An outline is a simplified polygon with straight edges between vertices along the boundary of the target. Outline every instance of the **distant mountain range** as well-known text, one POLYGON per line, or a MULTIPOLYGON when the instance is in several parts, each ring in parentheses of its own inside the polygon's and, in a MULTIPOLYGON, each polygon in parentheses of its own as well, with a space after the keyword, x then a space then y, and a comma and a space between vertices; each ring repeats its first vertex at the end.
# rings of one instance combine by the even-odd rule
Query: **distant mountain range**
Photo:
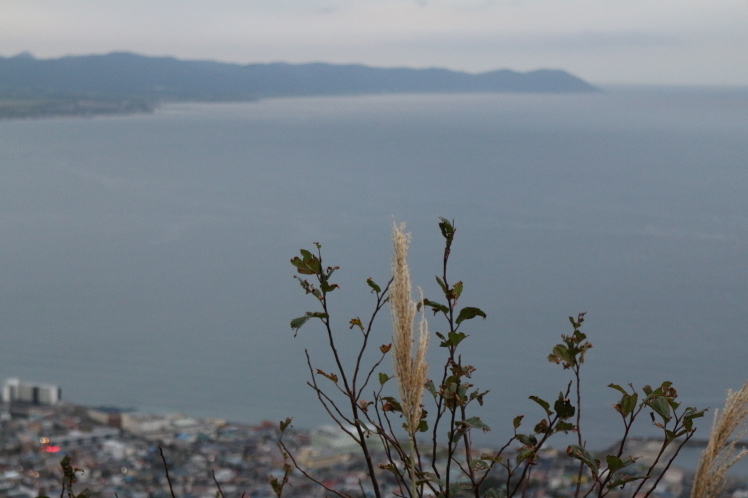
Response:
POLYGON ((279 97, 352 95, 398 93, 448 93, 535 92, 555 93, 600 91, 595 87, 562 70, 539 70, 525 73, 503 70, 474 74, 441 69, 377 68, 360 65, 337 65, 321 63, 299 64, 278 63, 241 65, 208 61, 189 61, 168 57, 149 57, 130 53, 118 52, 104 55, 72 56, 55 59, 37 59, 27 53, 7 58, 0 57, 0 116, 4 107, 20 109, 22 102, 43 101, 47 104, 83 107, 94 113, 99 105, 116 113, 123 106, 134 106, 131 111, 146 110, 161 102, 186 101, 243 101, 279 97))

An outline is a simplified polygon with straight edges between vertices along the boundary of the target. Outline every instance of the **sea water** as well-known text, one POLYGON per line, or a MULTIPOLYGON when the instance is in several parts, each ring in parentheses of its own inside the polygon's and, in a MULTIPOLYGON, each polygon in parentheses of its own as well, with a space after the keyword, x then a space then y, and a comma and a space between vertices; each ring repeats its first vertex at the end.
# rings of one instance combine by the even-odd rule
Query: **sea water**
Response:
MULTIPOLYGON (((721 407, 727 388, 738 389, 748 377, 748 251, 748 128, 748 92, 738 90, 610 88, 599 94, 553 95, 403 95, 277 99, 253 103, 165 105, 153 115, 0 121, 0 376, 60 384, 66 400, 93 405, 116 405, 249 422, 293 416, 297 427, 313 427, 329 420, 306 383, 310 373, 303 350, 308 348, 313 368, 336 372, 322 327, 311 321, 294 338, 288 322, 320 305, 294 281, 290 258, 319 241, 325 265, 340 265, 334 280, 342 287, 330 295, 330 310, 340 351, 349 369, 362 336, 347 325, 352 317, 368 318, 375 306, 365 278, 385 284, 389 274, 391 223, 406 221, 413 238, 409 259, 413 281, 429 299, 438 300, 443 243, 437 224, 440 216, 455 220, 457 230, 447 278, 465 283, 459 305, 480 307, 488 318, 464 322, 463 362, 475 366, 474 385, 491 391, 477 414, 492 427, 496 443, 509 436, 511 419, 522 412, 532 426, 543 417, 530 394, 553 400, 565 389, 571 373, 545 359, 553 345, 572 330, 567 317, 587 312, 583 329, 593 346, 582 369, 583 431, 589 445, 602 449, 620 436, 620 419, 610 405, 618 400, 608 383, 642 385, 673 381, 686 406, 721 407)), ((384 308, 370 339, 374 350, 390 341, 389 311, 384 308)), ((430 360, 435 378, 445 353, 433 339, 430 360)), ((445 331, 445 321, 429 316, 431 331, 445 331)), ((392 370, 387 358, 376 371, 392 370)), ((650 421, 642 419, 642 433, 649 433, 650 421)), ((321 385, 334 392, 332 384, 320 376, 321 385)), ((372 385, 362 396, 371 400, 372 385)), ((698 431, 706 437, 709 422, 698 431)))

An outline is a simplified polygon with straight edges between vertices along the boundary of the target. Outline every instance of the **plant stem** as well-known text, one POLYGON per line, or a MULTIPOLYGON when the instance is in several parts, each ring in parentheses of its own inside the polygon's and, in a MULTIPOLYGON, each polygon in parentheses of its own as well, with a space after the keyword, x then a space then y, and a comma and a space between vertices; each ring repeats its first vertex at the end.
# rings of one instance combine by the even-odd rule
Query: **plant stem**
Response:
POLYGON ((417 498, 417 491, 415 469, 415 445, 414 441, 415 437, 412 432, 409 439, 410 447, 410 462, 409 469, 411 481, 411 495, 413 498, 417 498))

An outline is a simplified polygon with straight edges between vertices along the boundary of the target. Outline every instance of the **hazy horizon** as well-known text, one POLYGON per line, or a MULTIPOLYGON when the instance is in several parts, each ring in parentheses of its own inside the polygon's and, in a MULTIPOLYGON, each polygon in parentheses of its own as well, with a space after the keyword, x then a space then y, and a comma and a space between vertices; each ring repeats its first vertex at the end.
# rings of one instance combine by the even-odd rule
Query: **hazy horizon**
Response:
POLYGON ((320 61, 338 64, 357 63, 379 67, 441 67, 473 73, 505 68, 521 72, 540 68, 563 69, 595 84, 627 84, 748 86, 748 65, 740 64, 748 43, 748 3, 734 0, 720 2, 664 0, 655 4, 641 0, 618 2, 527 0, 310 0, 301 4, 288 0, 262 0, 250 3, 196 0, 152 2, 74 0, 62 3, 45 0, 18 2, 0 0, 0 54, 8 57, 27 50, 40 58, 127 51, 153 56, 169 55, 182 59, 240 63, 283 61, 293 63, 320 61))

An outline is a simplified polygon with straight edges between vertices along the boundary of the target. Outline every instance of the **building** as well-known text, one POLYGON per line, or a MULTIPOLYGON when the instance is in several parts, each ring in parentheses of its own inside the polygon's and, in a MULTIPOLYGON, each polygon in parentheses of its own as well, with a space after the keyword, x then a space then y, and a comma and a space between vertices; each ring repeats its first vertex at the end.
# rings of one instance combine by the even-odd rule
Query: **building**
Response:
POLYGON ((22 382, 17 378, 6 379, 2 387, 2 402, 7 403, 22 402, 43 405, 55 405, 61 401, 61 388, 57 386, 49 384, 42 384, 26 382, 22 382))

